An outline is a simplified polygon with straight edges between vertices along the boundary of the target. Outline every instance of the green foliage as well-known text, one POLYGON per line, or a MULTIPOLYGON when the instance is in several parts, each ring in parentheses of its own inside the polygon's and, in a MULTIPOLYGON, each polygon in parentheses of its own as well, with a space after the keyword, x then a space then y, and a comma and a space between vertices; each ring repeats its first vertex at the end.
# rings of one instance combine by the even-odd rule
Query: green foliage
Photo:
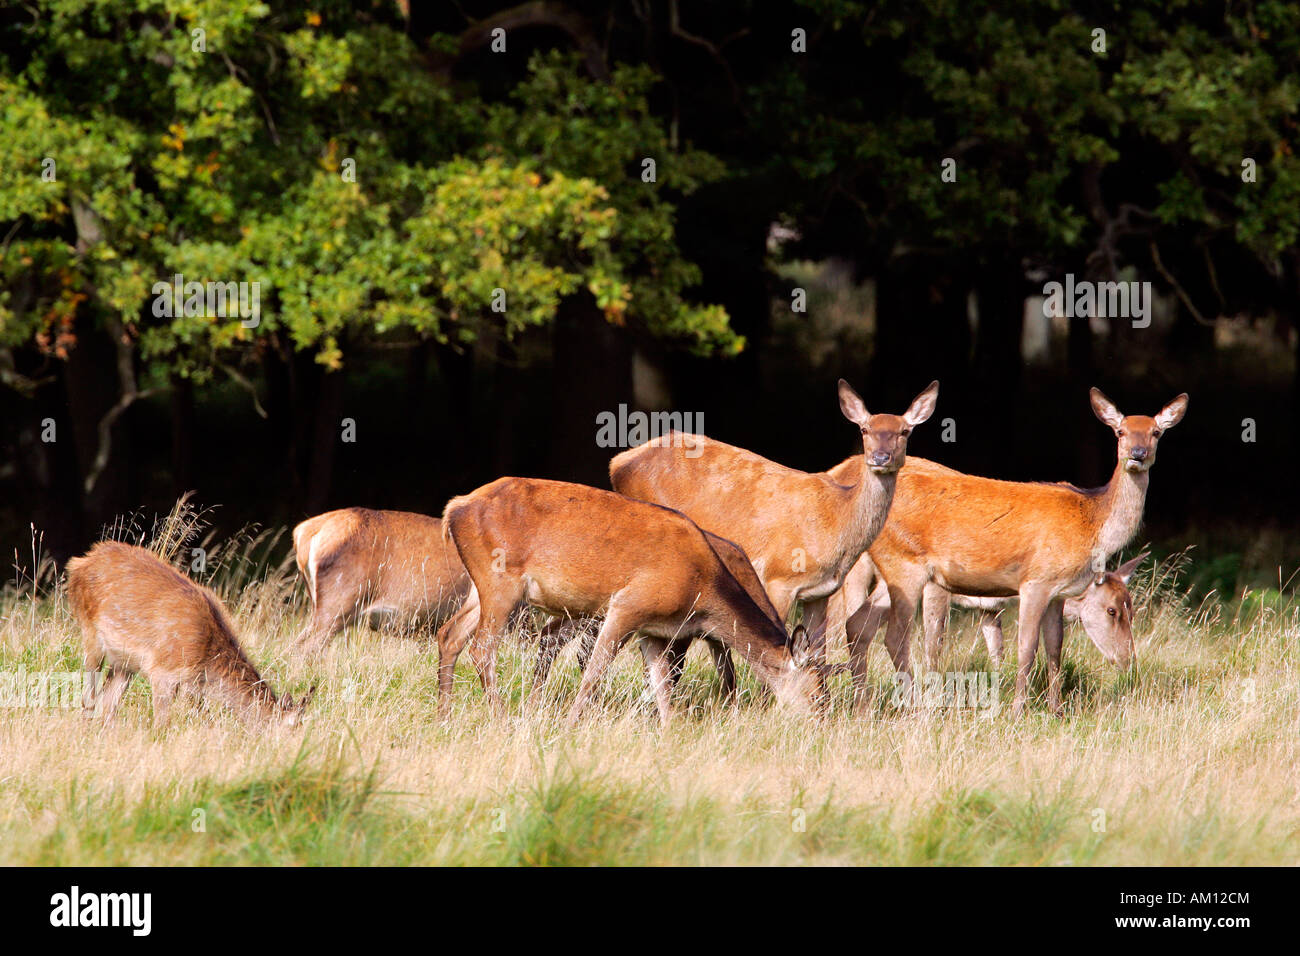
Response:
POLYGON ((820 187, 849 198, 859 208, 864 238, 881 256, 898 247, 921 247, 962 260, 980 248, 1003 260, 1018 252, 1059 257, 1089 252, 1101 225, 1081 186, 1089 176, 1101 183, 1099 198, 1112 217, 1125 202, 1141 207, 1153 223, 1216 238, 1232 223, 1233 237, 1271 268, 1280 253, 1295 247, 1300 223, 1300 170, 1294 152, 1300 92, 1300 7, 1271 1, 1214 15, 1188 3, 1143 2, 1097 7, 1038 0, 1003 3, 956 3, 951 0, 874 4, 837 0, 804 0, 799 4, 826 21, 808 58, 787 59, 755 93, 765 128, 789 130, 788 147, 772 161, 808 181, 807 204, 822 202, 820 187), (941 181, 940 162, 949 157, 957 159, 957 182, 941 181), (1242 183, 1242 160, 1258 163, 1258 183, 1242 183), (1094 48, 1097 29, 1105 30, 1105 52, 1094 48))
POLYGON ((741 347, 721 307, 690 304, 685 297, 700 275, 676 248, 672 202, 657 190, 683 193, 723 171, 716 160, 695 150, 674 151, 644 98, 654 78, 646 71, 617 71, 609 84, 585 78, 575 57, 540 57, 512 103, 489 103, 472 86, 452 85, 428 67, 393 6, 356 18, 349 5, 180 2, 55 0, 2 27, 7 56, 0 62, 0 100, 7 122, 0 150, 0 227, 9 238, 0 254, 0 345, 36 344, 62 355, 73 345, 78 315, 119 317, 152 369, 205 378, 219 362, 278 333, 331 368, 343 363, 347 342, 396 333, 469 343, 491 326, 508 336, 550 322, 561 299, 586 289, 613 323, 633 322, 703 354, 741 347), (155 315, 153 287, 178 273, 194 282, 259 282, 261 324, 246 328, 235 316, 155 315), (641 183, 631 166, 639 149, 651 149, 664 170, 660 185, 641 183), (496 289, 505 290, 505 313, 491 310, 496 289), (42 180, 45 159, 54 160, 55 181, 42 180), (541 107, 557 89, 567 98, 552 108, 541 107))

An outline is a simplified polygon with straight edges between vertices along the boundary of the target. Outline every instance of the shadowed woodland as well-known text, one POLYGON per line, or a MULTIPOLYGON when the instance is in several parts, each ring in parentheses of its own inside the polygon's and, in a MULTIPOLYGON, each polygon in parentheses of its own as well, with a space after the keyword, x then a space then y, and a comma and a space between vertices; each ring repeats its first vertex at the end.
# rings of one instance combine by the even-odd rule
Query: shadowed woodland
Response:
POLYGON ((1163 552, 1191 545, 1205 588, 1280 583, 1296 566, 1293 452, 1300 434, 1300 160, 1295 156, 1300 85, 1300 9, 1289 3, 1124 3, 779 2, 279 3, 228 2, 190 23, 149 0, 56 0, 0 10, 0 233, 0 545, 29 554, 32 524, 59 560, 83 550, 118 513, 159 509, 192 488, 225 528, 282 525, 342 504, 439 512, 447 498, 506 473, 606 484, 610 450, 596 445, 596 415, 620 407, 702 414, 706 433, 801 469, 828 469, 859 442, 836 408, 835 380, 848 378, 873 410, 898 410, 932 378, 942 385, 934 426, 917 432, 911 451, 980 475, 1099 484, 1114 466, 1110 437, 1088 409, 1088 386, 1098 385, 1126 412, 1150 414, 1181 390, 1192 395, 1186 421, 1162 449, 1147 510, 1147 534, 1163 552), (1065 278, 1152 283, 1153 321, 1042 319, 1043 284, 1065 278), (188 281, 260 283, 260 322, 156 314, 154 284, 178 273, 188 281))

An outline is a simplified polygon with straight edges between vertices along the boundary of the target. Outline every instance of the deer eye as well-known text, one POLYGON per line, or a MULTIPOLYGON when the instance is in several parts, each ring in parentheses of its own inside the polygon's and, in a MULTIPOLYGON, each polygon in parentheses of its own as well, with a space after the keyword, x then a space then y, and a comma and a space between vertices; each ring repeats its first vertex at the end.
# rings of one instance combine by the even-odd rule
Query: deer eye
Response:
POLYGON ((1151 432, 1151 438, 1159 438, 1162 434, 1159 429, 1153 429, 1151 432))
POLYGON ((910 428, 905 428, 900 431, 900 435, 905 438, 910 436, 911 430, 910 428))
POLYGON ((1107 609, 1107 613, 1112 617, 1116 617, 1116 612, 1115 608, 1111 607, 1107 609))

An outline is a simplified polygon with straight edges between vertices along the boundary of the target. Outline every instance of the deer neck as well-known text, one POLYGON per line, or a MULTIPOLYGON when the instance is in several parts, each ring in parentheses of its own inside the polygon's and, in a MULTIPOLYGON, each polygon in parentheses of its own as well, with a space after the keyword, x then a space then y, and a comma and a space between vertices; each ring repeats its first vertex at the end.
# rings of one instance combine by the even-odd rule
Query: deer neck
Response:
POLYGON ((867 466, 865 454, 858 484, 850 490, 850 507, 849 520, 842 523, 840 552, 847 561, 841 572, 846 573, 879 534, 886 520, 896 486, 897 472, 880 475, 867 466))
POLYGON ((210 692, 222 700, 233 709, 247 716, 269 717, 278 707, 277 697, 251 664, 240 652, 232 648, 213 655, 205 669, 205 681, 210 692))
POLYGON ((1137 532, 1142 520, 1149 479, 1149 471, 1129 472, 1121 459, 1118 464, 1100 500, 1100 524, 1093 550, 1094 563, 1099 563, 1098 568, 1104 568, 1106 560, 1126 545, 1137 532))
POLYGON ((772 622, 757 606, 739 584, 729 582, 721 588, 723 599, 708 610, 705 630, 742 657, 764 684, 770 685, 788 669, 791 659, 786 631, 772 622))

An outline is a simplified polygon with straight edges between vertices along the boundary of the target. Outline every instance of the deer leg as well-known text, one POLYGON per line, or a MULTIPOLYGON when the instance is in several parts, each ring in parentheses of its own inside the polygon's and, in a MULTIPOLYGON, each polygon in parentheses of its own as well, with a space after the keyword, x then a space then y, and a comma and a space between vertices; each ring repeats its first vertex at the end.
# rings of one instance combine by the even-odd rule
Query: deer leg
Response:
POLYGON ((496 677, 496 655, 498 644, 512 614, 524 596, 524 584, 522 580, 512 582, 503 581, 497 590, 486 595, 480 593, 480 618, 475 640, 471 642, 469 649, 471 660, 479 676, 485 695, 497 717, 503 716, 505 711, 504 699, 497 686, 496 677))
POLYGON ((103 705, 102 716, 104 725, 112 722, 129 683, 134 673, 118 667, 113 667, 103 689, 102 700, 103 705))
POLYGON ((871 642, 882 621, 888 616, 890 607, 887 587, 882 577, 867 600, 850 615, 846 624, 846 636, 849 647, 849 666, 852 678, 853 709, 857 712, 864 711, 866 704, 867 653, 871 642))
POLYGON ((632 621, 612 603, 597 636, 590 660, 585 668, 577 696, 568 715, 569 724, 576 723, 592 700, 616 654, 632 633, 632 621))
POLYGON ((530 704, 537 704, 543 695, 549 672, 556 658, 567 644, 576 635, 572 622, 553 617, 543 626, 539 639, 539 650, 533 673, 529 695, 530 704))
POLYGON ((897 584, 889 584, 888 591, 890 604, 889 619, 885 641, 896 669, 896 679, 899 683, 904 700, 910 702, 913 697, 913 676, 910 661, 910 631, 917 603, 926 583, 923 572, 917 571, 897 584))
POLYGON ((808 634, 813 659, 823 663, 826 658, 827 611, 828 597, 812 599, 803 601, 803 623, 808 634))
POLYGON ((577 660, 580 672, 584 672, 591 658, 598 636, 589 629, 583 628, 580 632, 575 622, 575 634, 580 634, 579 645, 577 652, 577 660))
POLYGON ((668 726, 672 713, 671 697, 675 679, 675 664, 679 664, 684 654, 670 650, 675 642, 656 637, 645 637, 640 640, 640 648, 646 668, 651 690, 654 696, 661 725, 668 726))
POLYGON ((925 637, 925 664, 927 672, 938 672, 940 653, 943 644, 951 600, 948 592, 935 582, 928 582, 923 589, 923 618, 925 637))
POLYGON ((96 632, 83 634, 83 665, 82 678, 83 682, 82 697, 83 717, 93 717, 96 706, 103 691, 103 675, 101 671, 105 656, 96 632))
POLYGON ((995 668, 1000 668, 1003 660, 1004 637, 1001 625, 1001 610, 995 611, 982 610, 980 614, 980 625, 988 655, 995 668))
POLYGON ((1013 707, 1013 717, 1023 716, 1028 690, 1030 672, 1037 652, 1040 622, 1049 601, 1049 589, 1042 585, 1033 584, 1022 587, 1020 594, 1020 604, 1017 641, 1017 674, 1013 707))
POLYGON ((321 653, 331 640, 358 616, 361 605, 352 590, 337 587, 318 600, 314 600, 310 619, 295 641, 293 648, 295 652, 310 657, 321 653))
POLYGON ((156 676, 151 676, 151 684, 154 714, 154 728, 161 728, 169 722, 172 707, 180 687, 180 682, 156 676))
POLYGON ((837 644, 842 640, 847 647, 847 603, 845 587, 842 588, 826 598, 826 644, 828 655, 832 643, 837 644))
POLYGON ((1051 712, 1058 717, 1064 715, 1061 699, 1061 674, 1060 667, 1063 642, 1063 601, 1057 598, 1047 605, 1042 617, 1041 630, 1044 649, 1047 657, 1049 681, 1048 690, 1048 702, 1051 712))
POLYGON ((449 714, 456 661, 466 643, 478 627, 481 614, 476 590, 470 596, 459 611, 440 628, 437 635, 439 653, 438 696, 440 716, 445 719, 449 714))
POLYGON ((733 660, 730 651, 725 644, 712 638, 708 638, 707 642, 719 677, 724 702, 734 703, 736 699, 736 674, 733 660))

